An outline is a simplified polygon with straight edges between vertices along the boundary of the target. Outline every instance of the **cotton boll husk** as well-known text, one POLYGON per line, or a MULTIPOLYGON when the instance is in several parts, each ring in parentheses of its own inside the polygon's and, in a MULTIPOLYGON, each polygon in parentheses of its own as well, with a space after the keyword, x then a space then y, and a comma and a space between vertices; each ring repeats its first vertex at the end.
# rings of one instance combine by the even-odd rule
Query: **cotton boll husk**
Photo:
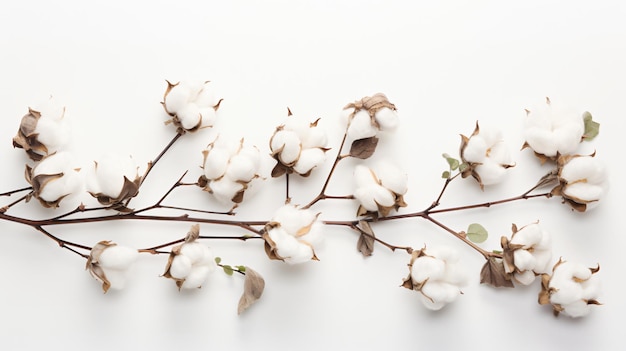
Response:
POLYGON ((392 131, 396 129, 399 123, 399 119, 396 111, 386 107, 384 107, 377 111, 375 115, 375 119, 379 125, 382 130, 392 131))
POLYGON ((377 165, 376 169, 376 173, 383 186, 397 194, 404 195, 407 191, 408 175, 393 165, 385 162, 377 165))
POLYGON ((414 283, 421 283, 427 280, 436 280, 440 279, 444 276, 445 272, 445 262, 439 259, 432 257, 426 256, 422 256, 415 260, 412 265, 411 270, 411 277, 414 283))
POLYGON ((254 177, 257 171, 257 167, 255 167, 255 163, 245 155, 238 154, 232 157, 229 164, 227 169, 226 174, 230 179, 234 180, 238 180, 248 182, 254 177))
POLYGON ((71 194, 75 194, 81 187, 81 178, 75 170, 70 170, 66 173, 60 178, 54 180, 46 184, 41 192, 40 191, 39 197, 44 200, 49 202, 53 202, 58 200, 61 198, 71 194))
POLYGON ((286 164, 290 164, 296 161, 300 153, 301 149, 300 140, 295 132, 286 130, 280 130, 275 133, 271 140, 270 146, 273 152, 276 152, 280 150, 279 157, 282 163, 286 164))
POLYGON ((189 101, 191 96, 191 91, 184 83, 180 83, 172 88, 166 96, 164 102, 168 112, 176 114, 182 109, 186 106, 189 101))
POLYGON ((243 189, 243 185, 234 181, 233 181, 228 178, 224 177, 224 178, 210 182, 209 186, 214 196, 219 200, 224 203, 230 203, 236 194, 243 189))
POLYGON ((104 250, 102 252, 98 258, 98 261, 101 267, 105 268, 122 270, 126 269, 137 259, 138 255, 138 251, 134 249, 125 246, 115 245, 113 246, 109 246, 104 250))
POLYGON ((176 255, 172 260, 169 270, 170 275, 176 279, 183 279, 189 275, 192 269, 192 263, 188 256, 182 255, 176 255))
POLYGON ((195 103, 188 103, 179 110, 176 114, 179 119, 181 124, 184 129, 192 129, 200 123, 201 117, 200 111, 198 107, 195 103))
POLYGON ((301 151, 299 159, 293 167, 296 172, 300 174, 305 174, 314 168, 320 166, 325 160, 325 155, 324 151, 318 148, 314 148, 310 149, 304 149, 301 151))
POLYGON ((197 266, 192 268, 191 272, 183 279, 185 279, 181 287, 187 289, 199 288, 205 283, 208 277, 211 272, 210 268, 206 266, 197 266))
POLYGON ((372 125, 371 119, 368 113, 364 111, 358 111, 354 116, 350 123, 350 125, 348 128, 348 135, 354 140, 376 136, 377 132, 376 126, 372 125))

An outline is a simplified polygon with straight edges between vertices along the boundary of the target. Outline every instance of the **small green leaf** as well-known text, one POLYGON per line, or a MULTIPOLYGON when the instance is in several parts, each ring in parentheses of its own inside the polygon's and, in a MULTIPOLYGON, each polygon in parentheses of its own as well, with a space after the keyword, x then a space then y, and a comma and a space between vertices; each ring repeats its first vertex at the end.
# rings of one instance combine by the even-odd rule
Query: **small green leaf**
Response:
POLYGON ((594 121, 593 121, 591 113, 587 112, 583 112, 583 118, 584 122, 585 130, 583 137, 583 140, 588 141, 592 140, 599 134, 599 130, 600 124, 594 121))
POLYGON ((235 267, 237 268, 239 272, 244 273, 245 273, 246 269, 246 267, 242 265, 235 267))
POLYGON ((451 171, 452 170, 456 170, 459 166, 459 164, 460 164, 458 160, 450 156, 449 154, 445 153, 441 155, 445 158, 449 165, 451 171))
POLYGON ((442 174, 442 178, 446 179, 450 178, 450 172, 448 171, 444 171, 442 174))
POLYGON ((464 162, 465 163, 460 164, 459 166, 459 170, 460 172, 464 172, 469 166, 468 164, 464 162))
POLYGON ((501 254, 504 252, 501 250, 494 250, 496 249, 492 250, 493 253, 497 254, 501 254))
POLYGON ((218 265, 221 261, 221 257, 215 257, 215 261, 218 265))
POLYGON ((229 265, 223 265, 222 267, 224 271, 224 273, 230 276, 232 276, 234 271, 232 267, 229 265))
POLYGON ((485 241, 488 237, 488 233, 486 229, 481 225, 477 223, 473 223, 469 225, 467 232, 467 236, 472 242, 477 243, 481 243, 485 241))

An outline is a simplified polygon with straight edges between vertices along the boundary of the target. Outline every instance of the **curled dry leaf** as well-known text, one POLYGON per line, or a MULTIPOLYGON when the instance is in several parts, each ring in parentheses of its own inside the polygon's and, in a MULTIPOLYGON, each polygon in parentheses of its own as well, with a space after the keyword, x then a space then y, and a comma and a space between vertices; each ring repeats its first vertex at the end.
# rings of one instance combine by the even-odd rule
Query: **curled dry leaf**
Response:
POLYGON ((489 257, 484 265, 481 270, 480 277, 481 277, 480 282, 482 284, 486 284, 490 285, 494 287, 506 287, 513 288, 514 285, 510 277, 505 271, 504 266, 502 261, 493 257, 489 257))
POLYGON ((358 227, 361 233, 357 242, 357 248, 360 253, 364 256, 371 256, 374 250, 375 236, 373 231, 368 221, 363 221, 359 221, 358 227))
POLYGON ((244 290, 242 295, 239 301, 237 314, 240 314, 248 308, 260 298, 263 292, 265 286, 265 282, 261 275, 257 272, 246 266, 245 269, 245 273, 244 290))

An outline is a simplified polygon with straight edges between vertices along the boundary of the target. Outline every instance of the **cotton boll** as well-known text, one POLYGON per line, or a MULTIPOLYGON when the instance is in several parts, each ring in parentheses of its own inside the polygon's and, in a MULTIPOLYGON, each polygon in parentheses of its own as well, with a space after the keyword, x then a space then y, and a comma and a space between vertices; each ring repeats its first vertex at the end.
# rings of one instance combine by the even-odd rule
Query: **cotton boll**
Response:
POLYGON ((427 256, 423 256, 414 261, 411 268, 411 276, 414 282, 421 283, 429 279, 433 279, 434 280, 442 278, 444 276, 445 268, 445 262, 439 259, 432 257, 427 256))
POLYGON ((186 276, 182 286, 182 288, 186 289, 190 289, 199 288, 205 283, 208 277, 211 272, 210 268, 206 266, 197 266, 192 269, 190 273, 186 276))
POLYGON ((166 96, 164 101, 167 111, 173 114, 176 114, 180 111, 186 106, 189 101, 191 97, 191 91, 184 83, 180 83, 173 87, 166 96))
POLYGON ((198 112, 201 115, 202 121, 203 126, 210 127, 214 125, 216 118, 217 115, 215 109, 212 107, 208 107, 204 108, 199 108, 198 112))
POLYGON ((408 175, 396 167, 388 163, 381 163, 377 168, 376 173, 383 186, 388 189, 397 194, 402 195, 407 192, 408 175))
POLYGON ((475 167, 475 171, 480 177, 481 183, 484 185, 491 185, 499 183, 505 175, 506 169, 501 166, 488 159, 484 161, 484 163, 479 165, 475 167))
POLYGON ((325 148, 327 144, 327 133, 319 127, 315 127, 313 128, 309 128, 307 133, 305 137, 301 139, 303 148, 325 148))
POLYGON ((255 166, 254 162, 245 156, 240 155, 236 155, 231 158, 226 174, 230 179, 234 180, 238 180, 248 182, 255 176, 257 169, 255 166))
POLYGON ((373 173, 370 168, 362 165, 357 165, 354 169, 354 177, 357 188, 366 187, 376 184, 376 180, 373 173))
POLYGON ((301 147, 300 140, 295 132, 291 131, 283 130, 275 133, 271 141, 271 148, 275 153, 278 152, 278 155, 281 162, 286 165, 290 165, 297 161, 301 151, 301 147))
POLYGON ((296 172, 300 174, 306 174, 314 168, 319 166, 323 163, 325 159, 325 155, 324 151, 318 148, 313 148, 309 149, 303 149, 297 162, 293 167, 296 172))
POLYGON ((207 253, 207 247, 198 242, 187 243, 183 244, 180 250, 180 255, 188 257, 192 264, 197 264, 195 263, 200 262, 207 253))
POLYGON ((283 125, 284 130, 293 132, 297 135, 300 140, 305 140, 308 136, 311 129, 310 122, 303 118, 292 115, 288 117, 283 125))
POLYGON ((198 107, 195 103, 188 103, 181 108, 176 114, 180 121, 182 127, 188 130, 197 127, 201 122, 201 116, 200 111, 198 107))
POLYGON ((392 207, 395 203, 395 197, 393 193, 387 189, 381 186, 378 186, 371 188, 374 193, 372 194, 376 203, 382 206, 387 207, 392 207))
POLYGON ((172 278, 179 279, 183 279, 190 274, 192 267, 192 263, 188 256, 182 255, 176 255, 172 260, 171 264, 169 268, 169 272, 172 278))
POLYGON ((484 138, 475 136, 470 138, 463 152, 463 156, 466 161, 479 163, 483 161, 486 157, 488 146, 484 138))
POLYGON ((534 275, 533 271, 527 270, 528 271, 520 272, 522 273, 516 272, 514 275, 516 281, 523 285, 529 285, 534 282, 535 278, 535 273, 534 275))
POLYGON ((243 190, 243 185, 227 178, 221 178, 221 179, 210 182, 209 186, 214 196, 219 200, 224 203, 230 203, 235 196, 239 191, 243 190))
POLYGON ((48 154, 58 150, 63 146, 67 144, 69 140, 69 128, 67 124, 64 120, 57 120, 50 118, 45 118, 41 117, 38 121, 34 132, 39 135, 37 137, 38 141, 45 145, 48 150, 48 154))
POLYGON ((386 107, 384 107, 377 111, 375 115, 376 122, 377 122, 382 130, 387 130, 391 131, 396 129, 399 123, 399 119, 396 111, 386 107))
POLYGON ((348 129, 348 135, 354 140, 356 140, 375 136, 377 133, 376 127, 372 124, 371 119, 368 113, 364 111, 358 111, 354 116, 350 122, 348 129))
POLYGON ((212 147, 206 154, 203 170, 204 170, 204 175, 209 179, 217 179, 223 176, 227 169, 230 157, 230 154, 225 150, 220 148, 212 147))
POLYGON ((125 270, 137 259, 138 255, 138 250, 127 247, 118 245, 114 245, 106 248, 99 256, 98 261, 103 268, 106 268, 120 270, 125 270))
POLYGON ((113 269, 109 269, 103 268, 104 273, 106 277, 110 284, 110 288, 115 290, 119 290, 123 289, 126 285, 127 276, 126 272, 113 269))
POLYGON ((217 105, 218 100, 213 90, 209 87, 209 83, 204 83, 197 95, 195 101, 199 106, 210 107, 213 109, 213 106, 217 105))

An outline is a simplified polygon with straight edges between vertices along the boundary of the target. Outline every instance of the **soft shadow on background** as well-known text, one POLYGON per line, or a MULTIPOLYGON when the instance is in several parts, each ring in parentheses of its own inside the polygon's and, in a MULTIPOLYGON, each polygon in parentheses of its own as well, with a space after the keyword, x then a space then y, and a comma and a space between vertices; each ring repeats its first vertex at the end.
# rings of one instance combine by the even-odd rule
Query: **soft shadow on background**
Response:
MULTIPOLYGON (((619 232, 618 211, 624 189, 619 176, 624 120, 626 41, 625 5, 613 1, 526 2, 511 4, 496 1, 408 2, 394 1, 243 1, 227 2, 155 1, 148 3, 112 1, 16 1, 4 5, 0 17, 0 62, 2 119, 0 157, 2 164, 1 192, 25 186, 23 151, 11 149, 11 141, 26 110, 52 96, 66 106, 74 131, 74 151, 86 162, 110 151, 130 154, 141 163, 154 158, 174 133, 160 104, 168 80, 200 79, 212 81, 223 102, 216 128, 185 136, 161 161, 134 204, 151 205, 187 169, 192 182, 200 174, 201 150, 220 133, 244 137, 267 154, 270 135, 290 110, 320 123, 331 135, 330 146, 336 148, 342 135, 342 106, 381 91, 398 107, 402 128, 381 141, 380 155, 402 166, 409 174, 408 210, 422 210, 436 198, 446 166, 441 153, 456 154, 461 134, 470 135, 477 120, 502 129, 517 163, 505 183, 481 192, 471 179, 457 181, 443 199, 449 205, 487 201, 521 194, 546 172, 528 151, 521 151, 524 111, 549 99, 592 114, 602 125, 599 138, 584 148, 610 164, 611 193, 595 211, 581 215, 572 212, 556 198, 438 217, 458 230, 479 221, 492 233, 484 248, 499 249, 499 236, 510 234, 511 223, 522 225, 539 220, 553 234, 554 255, 593 266, 600 263, 604 290, 600 305, 586 319, 553 318, 550 308, 536 304, 538 284, 513 290, 496 290, 477 284, 482 257, 431 224, 416 219, 377 226, 376 234, 394 243, 416 247, 444 244, 459 248, 473 278, 462 296, 437 314, 423 308, 416 293, 399 287, 407 273, 408 255, 378 246, 373 257, 362 258, 355 248, 357 236, 343 228, 328 228, 325 246, 317 252, 321 261, 295 267, 268 260, 259 242, 218 242, 209 244, 228 263, 249 265, 264 275, 267 284, 263 299, 239 317, 235 312, 243 280, 216 272, 202 290, 179 293, 172 282, 162 277, 166 256, 141 256, 126 290, 102 294, 99 284, 84 271, 84 260, 59 247, 29 227, 0 222, 0 277, 0 341, 10 349, 160 349, 295 350, 413 348, 445 350, 492 345, 512 350, 546 349, 619 350, 617 323, 624 310, 621 248, 626 243, 619 232)), ((180 238, 188 231, 187 223, 122 223, 54 228, 57 234, 90 245, 105 239, 143 246, 180 238)), ((252 219, 268 219, 283 202, 283 182, 269 179, 251 203, 241 206, 240 215, 252 219)), ((306 203, 318 192, 332 161, 330 156, 326 166, 308 180, 293 180, 293 202, 306 203)), ((352 219, 356 206, 350 202, 327 202, 318 207, 324 219, 352 219)), ((203 193, 186 189, 171 198, 173 203, 206 207, 218 206, 203 193)), ((356 162, 347 160, 329 188, 338 195, 351 192, 350 169, 356 162)), ((49 216, 33 202, 15 209, 16 213, 49 216)), ((228 233, 231 229, 203 226, 202 231, 228 233)))

